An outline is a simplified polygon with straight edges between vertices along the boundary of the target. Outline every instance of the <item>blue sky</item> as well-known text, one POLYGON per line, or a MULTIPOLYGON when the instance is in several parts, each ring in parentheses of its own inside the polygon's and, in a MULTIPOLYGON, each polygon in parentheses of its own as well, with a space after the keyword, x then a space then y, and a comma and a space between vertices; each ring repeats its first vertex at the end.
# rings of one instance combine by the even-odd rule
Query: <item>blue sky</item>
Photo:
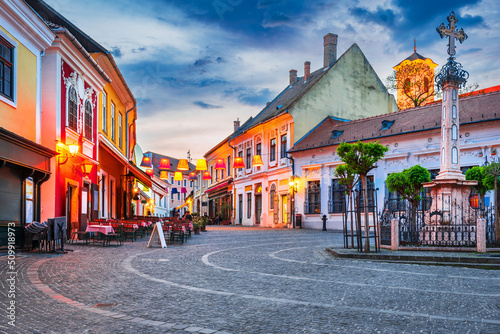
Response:
POLYGON ((101 44, 113 52, 114 57, 138 102, 138 141, 144 151, 153 151, 183 159, 189 149, 194 159, 199 158, 233 131, 233 121, 239 118, 242 122, 255 115, 288 84, 289 70, 293 68, 302 76, 304 61, 311 61, 311 71, 323 65, 323 36, 331 31, 339 36, 338 58, 355 42, 360 46, 382 81, 391 73, 392 67, 413 53, 413 39, 417 39, 417 52, 439 64, 438 69, 446 60, 447 41, 440 38, 436 30, 453 9, 459 20, 457 26, 464 29, 469 38, 457 47, 457 59, 470 74, 469 82, 476 82, 483 88, 500 84, 500 19, 500 5, 497 0, 443 1, 414 0, 370 1, 320 0, 314 1, 270 0, 106 0, 73 1, 69 0, 44 0, 50 5, 101 44))

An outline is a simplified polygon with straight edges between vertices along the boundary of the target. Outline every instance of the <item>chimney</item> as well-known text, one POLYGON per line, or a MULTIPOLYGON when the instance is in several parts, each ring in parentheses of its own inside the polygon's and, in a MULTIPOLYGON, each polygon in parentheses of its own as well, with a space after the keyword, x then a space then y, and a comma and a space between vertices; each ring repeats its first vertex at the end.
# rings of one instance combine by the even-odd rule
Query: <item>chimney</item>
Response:
POLYGON ((310 64, 312 64, 308 61, 307 60, 304 64, 304 82, 306 82, 310 77, 310 64))
POLYGON ((238 117, 236 121, 233 121, 234 127, 234 132, 236 132, 240 127, 240 122, 238 117))
POLYGON ((294 84, 297 80, 297 70, 291 69, 290 72, 290 86, 294 84))
POLYGON ((329 67, 336 61, 337 49, 338 35, 330 33, 329 33, 324 36, 324 66, 325 68, 329 67))

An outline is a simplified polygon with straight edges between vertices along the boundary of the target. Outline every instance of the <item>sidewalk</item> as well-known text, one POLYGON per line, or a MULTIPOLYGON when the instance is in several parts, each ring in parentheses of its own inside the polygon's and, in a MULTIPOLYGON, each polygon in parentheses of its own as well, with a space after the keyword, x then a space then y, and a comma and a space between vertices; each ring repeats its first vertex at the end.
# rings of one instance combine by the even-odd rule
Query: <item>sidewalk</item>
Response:
POLYGON ((430 265, 436 265, 455 266, 485 269, 491 269, 500 270, 500 252, 493 252, 484 254, 473 252, 455 252, 433 251, 417 250, 419 251, 405 250, 394 251, 386 249, 382 249, 377 253, 373 251, 369 253, 362 253, 357 251, 357 249, 333 248, 327 248, 326 251, 339 258, 344 258, 366 260, 385 262, 430 265))

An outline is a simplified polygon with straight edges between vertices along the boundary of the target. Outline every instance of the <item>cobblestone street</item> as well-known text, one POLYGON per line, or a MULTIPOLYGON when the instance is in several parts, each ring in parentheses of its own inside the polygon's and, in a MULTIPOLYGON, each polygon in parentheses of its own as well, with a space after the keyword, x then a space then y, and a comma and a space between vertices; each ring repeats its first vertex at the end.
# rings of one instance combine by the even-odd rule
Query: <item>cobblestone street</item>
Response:
POLYGON ((278 230, 236 227, 208 227, 208 232, 193 236, 183 245, 169 245, 167 249, 147 248, 147 238, 119 247, 68 245, 74 251, 63 255, 19 253, 16 262, 17 273, 16 314, 15 328, 7 324, 7 256, 0 257, 1 281, 1 333, 300 333, 498 333, 500 326, 500 276, 498 271, 441 266, 428 266, 336 259, 324 248, 342 245, 342 234, 309 230, 278 230), (105 307, 93 307, 100 303, 114 305, 105 307))

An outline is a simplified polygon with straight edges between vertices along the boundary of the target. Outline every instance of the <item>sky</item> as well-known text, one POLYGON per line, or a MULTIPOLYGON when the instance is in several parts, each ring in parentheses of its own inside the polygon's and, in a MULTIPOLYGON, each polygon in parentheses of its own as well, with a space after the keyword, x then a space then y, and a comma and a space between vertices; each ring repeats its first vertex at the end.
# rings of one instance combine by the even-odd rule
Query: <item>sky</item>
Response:
POLYGON ((435 28, 442 23, 448 24, 447 17, 453 10, 458 18, 457 28, 463 28, 468 37, 463 44, 457 43, 456 58, 470 74, 469 83, 477 83, 481 89, 500 84, 500 2, 496 0, 432 0, 370 0, 364 1, 328 0, 107 0, 44 0, 51 6, 112 53, 138 103, 137 140, 143 151, 150 151, 177 158, 185 158, 189 150, 193 159, 198 159, 233 132, 233 121, 239 119, 242 123, 259 112, 289 84, 289 69, 296 69, 299 77, 304 75, 304 61, 311 61, 311 72, 323 66, 323 36, 330 32, 338 35, 338 58, 353 44, 357 43, 383 82, 393 71, 392 67, 412 54, 415 38, 418 53, 431 59, 441 67, 447 60, 447 39, 441 39, 435 28))

